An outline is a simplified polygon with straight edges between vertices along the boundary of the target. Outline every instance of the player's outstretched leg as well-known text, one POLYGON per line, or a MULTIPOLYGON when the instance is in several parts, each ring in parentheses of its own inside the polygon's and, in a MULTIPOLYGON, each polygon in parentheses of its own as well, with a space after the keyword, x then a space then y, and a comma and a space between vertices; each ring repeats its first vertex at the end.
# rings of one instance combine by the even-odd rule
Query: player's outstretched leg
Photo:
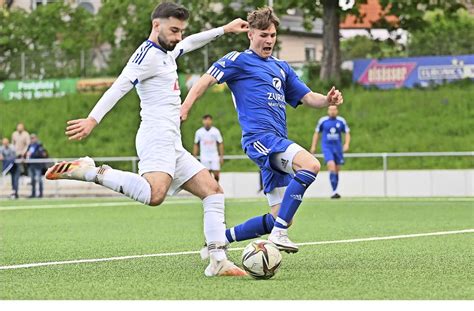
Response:
POLYGON ((102 185, 112 190, 123 194, 135 200, 148 205, 157 205, 163 201, 152 200, 151 195, 151 187, 149 182, 143 177, 137 174, 113 169, 110 166, 104 165, 96 167, 94 160, 88 156, 77 160, 57 163, 48 169, 46 173, 46 178, 50 180, 65 179, 77 180, 81 181, 92 182, 102 185))
POLYGON ((278 215, 271 233, 268 238, 268 240, 274 243, 280 250, 292 253, 298 252, 298 246, 289 239, 288 234, 288 228, 298 208, 302 202, 305 191, 314 181, 320 169, 319 161, 313 157, 310 153, 305 150, 302 150, 297 153, 293 160, 293 167, 296 173, 288 185, 284 195, 278 215))
POLYGON ((190 192, 196 196, 202 199, 204 212, 204 232, 206 240, 207 252, 209 255, 210 263, 205 270, 205 275, 210 277, 213 276, 244 276, 248 274, 228 259, 225 250, 226 246, 225 235, 225 207, 223 191, 207 170, 201 170, 183 185, 182 188, 190 192))

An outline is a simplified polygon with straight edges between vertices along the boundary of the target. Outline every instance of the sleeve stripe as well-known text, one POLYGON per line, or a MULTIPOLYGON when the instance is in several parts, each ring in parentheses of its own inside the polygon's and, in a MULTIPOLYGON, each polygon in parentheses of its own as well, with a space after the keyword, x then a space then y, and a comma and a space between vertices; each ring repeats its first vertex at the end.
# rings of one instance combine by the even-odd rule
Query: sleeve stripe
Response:
POLYGON ((141 64, 141 63, 152 46, 151 44, 148 44, 138 58, 139 59, 134 60, 134 63, 141 64))
POLYGON ((215 74, 218 70, 217 68, 214 68, 212 72, 210 73, 213 77, 215 74))
POLYGON ((216 67, 212 65, 208 70, 207 73, 210 74, 211 74, 211 73, 215 68, 216 67))
POLYGON ((216 76, 222 72, 216 68, 215 72, 213 73, 212 74, 213 77, 218 77, 216 76))
POLYGON ((147 43, 146 45, 142 45, 140 49, 140 50, 135 57, 132 62, 135 62, 141 55, 141 54, 146 46, 149 44, 147 43))
POLYGON ((228 59, 232 59, 230 58, 238 52, 233 51, 235 52, 232 52, 226 55, 224 58, 228 59))
POLYGON ((236 52, 230 59, 230 60, 235 61, 236 59, 240 54, 240 52, 236 52))
POLYGON ((221 72, 217 75, 216 80, 220 81, 222 78, 224 74, 224 72, 221 72))

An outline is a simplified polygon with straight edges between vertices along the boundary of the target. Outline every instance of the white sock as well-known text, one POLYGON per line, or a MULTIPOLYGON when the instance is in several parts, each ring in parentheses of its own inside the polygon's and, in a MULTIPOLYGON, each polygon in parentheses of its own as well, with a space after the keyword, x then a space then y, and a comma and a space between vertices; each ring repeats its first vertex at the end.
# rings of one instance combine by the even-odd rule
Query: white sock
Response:
POLYGON ((141 176, 137 174, 129 172, 122 171, 110 168, 104 170, 100 166, 97 174, 98 180, 100 184, 112 190, 123 194, 134 200, 138 201, 145 204, 149 204, 151 197, 151 187, 147 180, 141 176))
POLYGON ((214 194, 203 199, 204 215, 204 232, 207 244, 209 249, 209 253, 215 260, 219 261, 226 259, 226 255, 222 247, 225 245, 226 238, 225 235, 225 212, 224 194, 214 194))
POLYGON ((274 226, 271 232, 271 234, 275 234, 279 232, 282 232, 287 233, 288 231, 287 227, 286 229, 284 228, 280 228, 276 226, 274 226))

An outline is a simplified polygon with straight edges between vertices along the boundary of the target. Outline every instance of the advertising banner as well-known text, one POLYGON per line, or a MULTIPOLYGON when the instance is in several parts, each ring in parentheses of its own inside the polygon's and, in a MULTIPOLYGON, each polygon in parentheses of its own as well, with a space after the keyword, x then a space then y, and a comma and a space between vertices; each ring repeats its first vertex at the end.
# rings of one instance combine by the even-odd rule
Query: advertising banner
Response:
POLYGON ((0 82, 0 92, 2 100, 27 99, 33 99, 57 97, 63 96, 67 94, 76 93, 76 84, 79 79, 49 79, 47 80, 11 80, 0 82))
POLYGON ((456 80, 467 79, 474 79, 474 55, 463 55, 459 56, 443 56, 423 57, 401 58, 369 59, 359 59, 354 61, 353 77, 353 81, 366 86, 376 86, 383 89, 406 87, 426 87, 435 84, 439 84, 456 80))

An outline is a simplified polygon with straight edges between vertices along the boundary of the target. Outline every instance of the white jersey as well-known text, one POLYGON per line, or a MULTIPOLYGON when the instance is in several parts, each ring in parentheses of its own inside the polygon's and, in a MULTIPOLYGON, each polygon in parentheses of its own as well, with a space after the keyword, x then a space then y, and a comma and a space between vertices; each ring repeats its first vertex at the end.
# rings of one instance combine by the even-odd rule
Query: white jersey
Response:
POLYGON ((202 127, 196 131, 194 143, 197 144, 199 143, 200 151, 200 155, 201 159, 207 159, 214 158, 218 157, 218 151, 217 144, 223 142, 223 140, 220 131, 216 127, 212 127, 208 130, 202 127))
POLYGON ((89 115, 99 122, 116 103, 123 96, 135 86, 140 99, 141 128, 152 128, 157 131, 162 139, 180 140, 180 110, 181 102, 176 60, 181 55, 203 46, 224 33, 223 27, 219 27, 187 37, 177 45, 173 51, 167 51, 152 41, 148 40, 141 44, 131 57, 120 75, 109 90, 104 94, 89 115))
POLYGON ((140 114, 142 122, 141 126, 160 128, 160 135, 170 136, 176 136, 180 134, 180 124, 179 113, 181 104, 180 91, 177 72, 176 55, 175 51, 168 52, 149 40, 147 40, 139 47, 129 60, 122 73, 135 86, 140 99, 140 105, 141 109, 140 114))

